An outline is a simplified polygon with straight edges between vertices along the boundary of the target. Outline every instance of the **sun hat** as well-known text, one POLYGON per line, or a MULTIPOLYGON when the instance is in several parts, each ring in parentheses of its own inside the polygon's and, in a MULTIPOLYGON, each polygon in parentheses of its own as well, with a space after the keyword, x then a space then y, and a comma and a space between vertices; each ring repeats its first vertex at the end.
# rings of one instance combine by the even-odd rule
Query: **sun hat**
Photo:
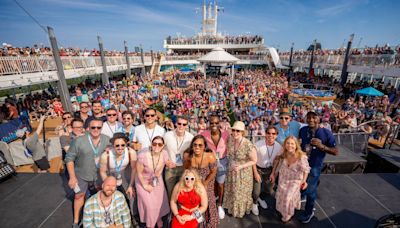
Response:
POLYGON ((245 131, 245 124, 241 121, 236 121, 231 128, 232 129, 238 130, 241 131, 245 131))
POLYGON ((292 115, 289 110, 288 108, 282 108, 280 112, 279 116, 285 115, 292 116, 292 115))

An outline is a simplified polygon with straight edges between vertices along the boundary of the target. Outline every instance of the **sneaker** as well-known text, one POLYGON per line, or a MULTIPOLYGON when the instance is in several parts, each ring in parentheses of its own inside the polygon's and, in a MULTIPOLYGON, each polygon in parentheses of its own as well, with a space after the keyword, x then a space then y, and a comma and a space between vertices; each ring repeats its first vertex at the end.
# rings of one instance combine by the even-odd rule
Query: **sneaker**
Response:
POLYGON ((302 217, 301 215, 299 219, 302 223, 306 224, 309 223, 314 216, 314 209, 311 214, 308 216, 304 215, 303 213, 302 217))
POLYGON ((267 209, 268 207, 267 203, 263 200, 260 198, 257 199, 257 200, 260 205, 263 209, 267 209))
POLYGON ((307 201, 306 198, 307 197, 302 197, 300 202, 303 203, 305 203, 307 201))
POLYGON ((218 206, 218 211, 219 217, 221 220, 224 219, 225 215, 225 212, 223 208, 221 207, 223 206, 218 206))
POLYGON ((257 216, 259 215, 259 211, 258 206, 257 204, 253 204, 252 209, 252 213, 257 216))

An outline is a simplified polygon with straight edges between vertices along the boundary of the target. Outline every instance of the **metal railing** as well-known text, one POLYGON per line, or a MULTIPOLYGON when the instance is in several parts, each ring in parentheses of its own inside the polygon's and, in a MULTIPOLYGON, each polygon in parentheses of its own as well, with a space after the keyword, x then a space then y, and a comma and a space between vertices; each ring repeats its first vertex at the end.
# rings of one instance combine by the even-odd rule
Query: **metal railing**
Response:
MULTIPOLYGON (((363 66, 376 67, 376 66, 388 68, 391 67, 396 67, 396 68, 400 67, 400 54, 399 53, 395 54, 388 54, 358 55, 350 55, 348 63, 350 65, 359 66, 363 66)), ((342 65, 344 60, 344 55, 314 55, 314 64, 323 64, 342 65)), ((293 55, 292 60, 293 64, 309 64, 311 55, 293 55)), ((289 62, 290 55, 280 55, 281 61, 289 62)))
POLYGON ((362 153, 366 154, 368 151, 368 139, 370 135, 369 133, 361 132, 356 132, 352 133, 334 133, 335 138, 337 145, 341 145, 347 148, 356 153, 362 153))
MULTIPOLYGON (((171 61, 188 60, 196 60, 202 56, 203 55, 188 55, 184 56, 165 56, 165 61, 171 61)), ((265 55, 233 55, 237 58, 241 60, 265 60, 265 55)))
MULTIPOLYGON (((11 75, 31 73, 41 72, 56 71, 56 67, 55 62, 53 57, 47 56, 41 57, 0 57, 0 75, 11 75)), ((80 69, 85 68, 101 67, 102 65, 100 57, 88 56, 89 57, 79 56, 77 57, 61 57, 62 65, 63 63, 64 70, 80 69)), ((105 57, 106 63, 107 66, 111 66, 126 65, 126 60, 124 56, 119 56, 115 57, 105 57)), ((142 64, 140 56, 130 56, 129 60, 131 64, 142 64)), ((151 62, 151 56, 144 56, 144 62, 151 62)))

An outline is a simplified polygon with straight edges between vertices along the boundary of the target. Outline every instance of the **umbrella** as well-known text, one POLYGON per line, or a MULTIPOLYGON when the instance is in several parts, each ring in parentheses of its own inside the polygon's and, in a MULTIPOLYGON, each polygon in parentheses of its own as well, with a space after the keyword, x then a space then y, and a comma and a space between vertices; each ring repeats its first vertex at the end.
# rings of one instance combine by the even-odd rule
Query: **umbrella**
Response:
POLYGON ((361 95, 372 96, 383 96, 384 94, 378 90, 372 87, 366 87, 368 88, 360 89, 361 90, 356 90, 356 93, 361 95))

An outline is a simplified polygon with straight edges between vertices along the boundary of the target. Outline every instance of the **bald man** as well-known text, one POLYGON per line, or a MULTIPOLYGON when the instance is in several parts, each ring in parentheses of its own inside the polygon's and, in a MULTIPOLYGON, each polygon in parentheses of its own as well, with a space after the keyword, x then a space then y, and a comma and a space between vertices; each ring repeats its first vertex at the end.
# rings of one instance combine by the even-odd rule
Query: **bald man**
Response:
POLYGON ((131 227, 131 218, 129 209, 124 196, 122 193, 116 190, 117 182, 116 178, 112 176, 108 176, 104 181, 102 185, 102 190, 97 193, 89 198, 85 204, 84 208, 83 223, 83 227, 106 227, 113 226, 122 227, 126 228, 131 227))

